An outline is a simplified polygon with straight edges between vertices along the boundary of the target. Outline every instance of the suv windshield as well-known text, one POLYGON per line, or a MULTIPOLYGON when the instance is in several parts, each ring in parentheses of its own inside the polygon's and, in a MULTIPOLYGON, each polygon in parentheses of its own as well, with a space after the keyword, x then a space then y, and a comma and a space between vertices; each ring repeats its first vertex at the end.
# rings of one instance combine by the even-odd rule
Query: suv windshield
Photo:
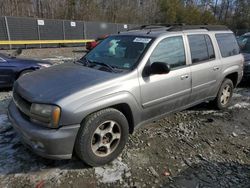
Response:
POLYGON ((238 40, 239 45, 241 49, 241 52, 244 53, 250 53, 250 35, 248 36, 241 36, 238 40))
POLYGON ((92 50, 85 56, 84 55, 83 59, 87 59, 90 63, 93 62, 101 64, 105 64, 111 67, 112 67, 120 69, 132 69, 136 64, 140 57, 147 47, 152 41, 152 38, 148 37, 128 36, 110 36, 104 40, 97 46, 92 50))

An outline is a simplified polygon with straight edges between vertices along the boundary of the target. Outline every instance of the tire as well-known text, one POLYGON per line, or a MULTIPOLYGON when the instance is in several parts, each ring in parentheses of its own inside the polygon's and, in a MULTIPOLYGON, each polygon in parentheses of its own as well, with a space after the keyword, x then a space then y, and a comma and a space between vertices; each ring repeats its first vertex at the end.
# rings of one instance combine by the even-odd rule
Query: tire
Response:
POLYGON ((128 138, 129 131, 129 127, 128 122, 125 116, 121 112, 117 110, 112 108, 108 108, 97 112, 90 115, 84 120, 81 126, 76 139, 75 147, 75 151, 78 157, 84 162, 89 165, 94 167, 97 166, 101 166, 110 162, 114 160, 121 153, 124 148, 128 138))
POLYGON ((34 71, 32 70, 25 70, 21 72, 19 76, 20 78, 22 76, 30 73, 34 71))
POLYGON ((216 108, 220 110, 226 109, 229 105, 230 105, 233 93, 234 86, 232 81, 229 79, 225 79, 222 83, 222 84, 218 92, 217 96, 213 102, 214 102, 216 108), (224 99, 222 99, 223 93, 224 92, 224 99), (226 91, 228 92, 225 93, 225 91, 226 91))

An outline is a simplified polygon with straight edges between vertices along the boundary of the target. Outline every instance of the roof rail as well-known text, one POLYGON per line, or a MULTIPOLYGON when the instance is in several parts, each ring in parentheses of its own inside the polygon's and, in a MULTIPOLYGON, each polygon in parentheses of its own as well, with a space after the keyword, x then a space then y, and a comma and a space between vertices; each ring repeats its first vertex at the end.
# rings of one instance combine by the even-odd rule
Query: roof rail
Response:
POLYGON ((129 31, 133 30, 137 30, 150 29, 156 29, 167 28, 167 29, 173 26, 181 26, 185 24, 181 23, 176 23, 172 24, 162 23, 156 23, 158 24, 153 24, 141 25, 141 26, 129 29, 129 31))
POLYGON ((168 29, 166 30, 169 31, 177 31, 190 30, 201 29, 205 29, 209 31, 217 31, 228 30, 230 29, 226 26, 222 25, 183 25, 181 26, 172 26, 168 29))
POLYGON ((201 29, 205 29, 209 31, 215 31, 228 30, 230 29, 226 26, 222 25, 187 25, 183 23, 165 24, 159 23, 161 24, 154 24, 144 25, 130 29, 129 31, 134 30, 141 30, 150 29, 148 30, 157 29, 165 29, 167 31, 177 31, 190 30, 201 29))

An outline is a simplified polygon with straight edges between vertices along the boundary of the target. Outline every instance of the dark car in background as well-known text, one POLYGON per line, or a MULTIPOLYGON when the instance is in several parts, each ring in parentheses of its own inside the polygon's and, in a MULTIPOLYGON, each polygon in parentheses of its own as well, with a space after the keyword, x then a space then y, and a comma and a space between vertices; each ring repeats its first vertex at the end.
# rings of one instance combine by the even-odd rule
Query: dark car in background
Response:
POLYGON ((94 41, 90 42, 88 42, 86 43, 86 47, 87 51, 90 51, 91 50, 95 47, 102 41, 109 36, 107 35, 103 35, 99 37, 94 41))
POLYGON ((238 42, 241 49, 241 52, 244 56, 245 63, 244 64, 244 70, 243 81, 245 81, 250 80, 250 33, 247 33, 243 35, 238 38, 238 42))
POLYGON ((0 88, 11 87, 16 79, 23 75, 39 69, 48 67, 52 65, 50 62, 40 61, 31 59, 27 59, 17 58, 14 56, 4 54, 0 53, 0 88))

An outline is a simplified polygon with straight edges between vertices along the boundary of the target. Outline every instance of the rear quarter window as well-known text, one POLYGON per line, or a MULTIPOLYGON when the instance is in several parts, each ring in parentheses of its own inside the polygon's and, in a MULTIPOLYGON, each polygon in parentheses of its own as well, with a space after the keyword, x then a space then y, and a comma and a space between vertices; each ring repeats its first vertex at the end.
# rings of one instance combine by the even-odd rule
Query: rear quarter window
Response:
POLYGON ((222 57, 228 57, 236 55, 238 55, 240 52, 239 46, 235 37, 234 34, 230 33, 220 33, 222 34, 217 34, 215 35, 222 57))

